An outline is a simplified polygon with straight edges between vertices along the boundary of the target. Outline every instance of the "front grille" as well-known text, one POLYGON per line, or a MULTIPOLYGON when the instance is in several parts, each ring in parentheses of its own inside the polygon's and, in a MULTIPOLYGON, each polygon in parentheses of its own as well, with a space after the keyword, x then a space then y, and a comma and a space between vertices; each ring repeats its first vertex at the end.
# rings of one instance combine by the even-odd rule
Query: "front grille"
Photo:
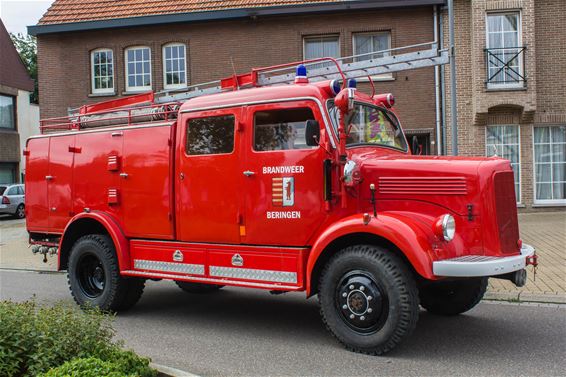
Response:
POLYGON ((496 172, 494 178, 495 200, 496 213, 500 244, 500 249, 502 253, 515 253, 519 251, 518 243, 519 235, 517 212, 514 180, 513 171, 496 172))

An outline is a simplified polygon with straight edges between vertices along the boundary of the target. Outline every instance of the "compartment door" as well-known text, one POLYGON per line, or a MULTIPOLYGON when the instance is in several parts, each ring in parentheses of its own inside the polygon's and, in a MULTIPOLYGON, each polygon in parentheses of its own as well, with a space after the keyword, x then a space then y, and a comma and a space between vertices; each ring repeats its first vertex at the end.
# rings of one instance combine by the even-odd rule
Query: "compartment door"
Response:
POLYGON ((62 136, 52 137, 49 149, 49 168, 48 191, 49 225, 50 232, 62 233, 67 223, 71 218, 73 214, 73 203, 72 199, 73 195, 72 189, 73 185, 73 171, 75 140, 75 135, 62 136))
POLYGON ((185 241, 236 244, 240 242, 241 199, 242 195, 240 161, 240 134, 238 125, 240 121, 241 109, 224 109, 218 110, 190 113, 179 120, 177 138, 178 142, 176 172, 176 202, 177 212, 176 219, 178 239, 185 241))

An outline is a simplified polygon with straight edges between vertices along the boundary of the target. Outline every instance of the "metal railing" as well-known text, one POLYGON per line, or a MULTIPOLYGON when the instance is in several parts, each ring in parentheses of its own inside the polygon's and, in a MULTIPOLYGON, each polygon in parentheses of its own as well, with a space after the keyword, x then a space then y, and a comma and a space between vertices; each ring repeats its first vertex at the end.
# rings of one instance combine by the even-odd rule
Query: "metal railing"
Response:
POLYGON ((503 48, 493 48, 485 49, 486 65, 486 85, 489 87, 522 87, 526 86, 525 59, 525 55, 526 47, 505 47, 503 48))

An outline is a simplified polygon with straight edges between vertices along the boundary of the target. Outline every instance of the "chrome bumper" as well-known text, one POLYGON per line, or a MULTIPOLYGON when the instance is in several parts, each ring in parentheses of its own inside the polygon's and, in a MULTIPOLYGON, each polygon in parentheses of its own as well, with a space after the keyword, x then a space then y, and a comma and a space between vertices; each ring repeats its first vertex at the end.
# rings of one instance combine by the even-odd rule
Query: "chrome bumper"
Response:
POLYGON ((492 276, 504 274, 520 270, 526 267, 527 263, 527 259, 535 254, 535 249, 529 245, 523 244, 519 255, 506 257, 500 257, 473 255, 469 255, 440 261, 433 262, 433 274, 437 276, 452 277, 469 277, 492 276))

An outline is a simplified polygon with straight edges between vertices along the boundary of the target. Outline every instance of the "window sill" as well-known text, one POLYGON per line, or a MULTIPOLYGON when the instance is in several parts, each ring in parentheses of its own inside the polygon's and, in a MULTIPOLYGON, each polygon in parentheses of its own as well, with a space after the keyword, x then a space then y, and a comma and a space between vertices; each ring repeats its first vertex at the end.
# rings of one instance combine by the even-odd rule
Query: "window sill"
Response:
POLYGON ((566 207, 566 202, 560 202, 556 203, 536 203, 532 205, 533 208, 537 208, 552 207, 566 207))
POLYGON ((0 132, 5 133, 18 133, 18 131, 14 128, 0 127, 0 132))
POLYGON ((527 91, 528 88, 526 86, 516 87, 512 86, 504 87, 506 86, 503 86, 499 87, 487 87, 484 92, 508 92, 523 91, 527 91))
POLYGON ((92 93, 88 94, 88 97, 92 98, 93 97, 106 97, 115 96, 118 94, 115 92, 110 92, 106 93, 92 93))

